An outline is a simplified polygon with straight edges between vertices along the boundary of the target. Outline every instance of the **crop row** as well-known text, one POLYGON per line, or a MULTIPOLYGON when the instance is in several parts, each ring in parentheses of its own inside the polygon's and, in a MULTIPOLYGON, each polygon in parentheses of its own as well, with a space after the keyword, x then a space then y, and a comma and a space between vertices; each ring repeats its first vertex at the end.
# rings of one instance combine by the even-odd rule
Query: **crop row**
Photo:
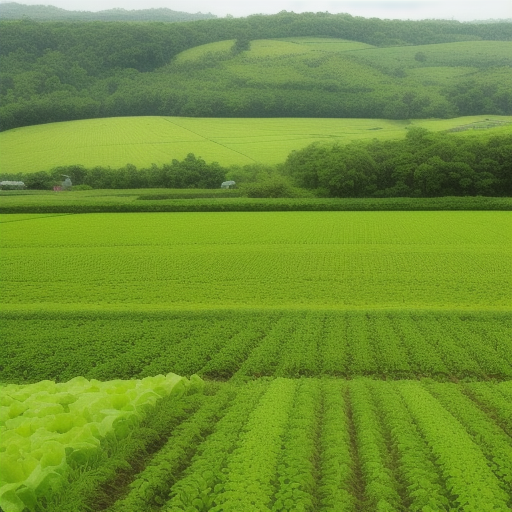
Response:
POLYGON ((47 308, 75 309, 88 308, 104 309, 115 308, 135 309, 148 308, 172 309, 262 307, 271 308, 425 308, 506 309, 512 300, 512 279, 509 272, 511 258, 505 246, 500 250, 445 248, 392 246, 384 249, 367 243, 327 245, 300 243, 266 245, 262 242, 254 245, 177 245, 173 247, 77 247, 1 249, 0 260, 2 271, 0 282, 4 307, 17 310, 47 308))
MULTIPOLYGON (((0 219, 1 236, 0 245, 3 249, 28 248, 51 248, 140 247, 143 255, 146 248, 186 246, 205 247, 228 245, 232 246, 277 245, 281 246, 297 244, 304 245, 341 246, 368 245, 380 249, 398 248, 417 252, 421 246, 429 246, 434 251, 450 246, 460 251, 463 246, 469 249, 479 248, 494 251, 506 252, 510 240, 507 234, 511 216, 508 212, 456 211, 388 211, 377 213, 365 211, 297 212, 276 212, 231 213, 227 215, 181 214, 116 215, 112 214, 43 216, 39 217, 30 214, 2 215, 0 219)), ((25 195, 7 197, 1 194, 3 204, 15 201, 29 204, 57 201, 53 196, 25 195)), ((133 202, 135 191, 129 190, 127 194, 122 195, 115 191, 98 191, 91 201, 106 196, 110 200, 133 202)), ((347 208, 354 202, 358 211, 367 199, 342 199, 347 208)), ((402 199, 393 199, 396 210, 402 199)), ((460 198, 436 198, 439 202, 460 198)), ((496 198, 506 200, 510 211, 512 199, 496 198)), ((81 201, 77 191, 74 202, 81 201)), ((421 204, 422 209, 427 210, 426 205, 421 204)))
MULTIPOLYGON (((461 386, 436 383, 437 398, 430 393, 427 384, 408 381, 390 383, 360 379, 348 381, 308 379, 290 380, 277 378, 266 385, 266 389, 256 388, 256 396, 249 409, 245 394, 233 401, 231 418, 202 443, 190 465, 168 492, 169 499, 161 509, 166 512, 219 510, 256 510, 277 512, 283 510, 319 511, 335 510, 386 510, 437 511, 454 509, 505 511, 512 503, 509 476, 511 441, 498 424, 473 401, 469 400, 461 386), (483 439, 475 429, 474 409, 483 425, 487 425, 489 434, 483 439), (336 432, 337 439, 332 444, 327 441, 336 432), (450 399, 450 411, 443 405, 450 399), (234 429, 233 418, 238 418, 234 429)), ((500 391, 489 387, 491 393, 500 397, 500 391)))
MULTIPOLYGON (((512 441, 498 418, 471 395, 473 383, 465 385, 429 381, 380 381, 363 378, 349 379, 261 379, 243 384, 227 383, 219 385, 215 395, 205 396, 201 405, 172 430, 163 446, 137 470, 128 470, 117 482, 110 498, 99 504, 94 501, 95 471, 83 470, 90 489, 89 502, 83 502, 84 509, 135 512, 191 512, 257 510, 263 512, 296 511, 313 512, 338 512, 407 510, 412 512, 479 511, 506 512, 512 507, 511 477, 512 441)), ((486 386, 488 400, 495 399, 496 411, 507 412, 496 405, 499 400, 512 392, 512 381, 486 386)), ((64 497, 46 510, 67 510, 64 497)), ((58 493, 65 495, 76 485, 69 481, 58 493)))
POLYGON ((54 313, 2 313, 3 349, 0 354, 0 381, 5 382, 35 382, 46 379, 64 381, 77 376, 102 380, 139 378, 172 372, 182 375, 199 374, 204 377, 224 380, 235 376, 239 378, 267 376, 293 377, 326 375, 344 377, 363 375, 385 376, 394 379, 425 377, 446 380, 452 377, 476 380, 488 378, 502 380, 512 378, 512 349, 510 341, 510 313, 505 312, 345 311, 228 311, 133 313, 126 312, 54 313))

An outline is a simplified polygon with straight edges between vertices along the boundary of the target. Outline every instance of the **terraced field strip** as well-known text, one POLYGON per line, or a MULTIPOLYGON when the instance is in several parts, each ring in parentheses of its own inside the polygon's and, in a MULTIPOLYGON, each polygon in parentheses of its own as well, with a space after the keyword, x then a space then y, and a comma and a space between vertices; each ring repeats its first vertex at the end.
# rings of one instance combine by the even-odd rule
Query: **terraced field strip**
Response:
MULTIPOLYGON (((255 59, 279 56, 288 56, 292 54, 306 54, 321 51, 335 52, 359 49, 375 48, 374 46, 359 42, 341 39, 314 37, 294 37, 292 38, 285 38, 251 41, 250 56, 255 59)), ((232 47, 234 40, 229 40, 201 45, 181 52, 175 59, 173 64, 184 65, 188 63, 192 63, 221 56, 230 57, 232 47)))
POLYGON ((379 66, 389 67, 398 66, 406 68, 425 68, 432 69, 450 67, 456 68, 460 67, 469 67, 475 70, 483 65, 488 65, 491 61, 496 66, 503 65, 509 61, 512 46, 510 42, 486 41, 466 41, 460 42, 435 44, 415 46, 415 45, 400 47, 374 48, 368 48, 363 51, 355 51, 351 53, 354 58, 379 66), (422 61, 414 58, 418 52, 424 53, 426 60, 422 61))
MULTIPOLYGON (((190 152, 209 162, 216 161, 225 166, 250 164, 255 161, 267 164, 283 162, 291 151, 300 149, 314 142, 330 141, 349 142, 353 140, 378 138, 383 139, 403 138, 409 126, 421 126, 435 131, 450 129, 476 122, 489 120, 489 116, 472 116, 452 119, 398 121, 378 119, 248 118, 129 117, 92 119, 47 124, 14 129, 0 133, 0 172, 7 173, 46 171, 58 166, 80 164, 90 168, 97 166, 118 168, 130 163, 138 167, 150 167, 152 163, 162 165, 175 159, 182 160, 190 152)), ((511 116, 491 116, 491 120, 512 122, 511 116)))

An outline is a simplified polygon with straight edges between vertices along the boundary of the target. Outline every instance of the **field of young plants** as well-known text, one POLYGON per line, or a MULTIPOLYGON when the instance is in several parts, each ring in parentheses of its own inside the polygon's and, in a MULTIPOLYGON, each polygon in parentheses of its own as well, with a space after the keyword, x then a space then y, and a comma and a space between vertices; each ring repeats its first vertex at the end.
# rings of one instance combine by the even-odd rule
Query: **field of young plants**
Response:
POLYGON ((0 506, 4 512, 208 512, 239 512, 510 511, 512 507, 512 248, 510 211, 377 211, 279 212, 78 214, 74 215, 3 214, 0 219, 0 282, 2 349, 0 353, 0 506))
POLYGON ((383 119, 327 119, 267 118, 263 119, 154 117, 128 117, 81 120, 17 128, 0 133, 0 173, 9 173, 46 171, 59 166, 80 164, 90 168, 98 166, 118 168, 130 163, 138 167, 150 167, 152 163, 159 165, 170 162, 174 159, 182 160, 189 152, 199 156, 209 163, 215 161, 225 166, 237 164, 242 165, 257 162, 272 164, 283 162, 291 151, 300 149, 314 142, 333 141, 349 142, 353 140, 378 138, 383 139, 404 138, 407 127, 418 126, 434 131, 448 130, 453 128, 486 125, 493 120, 498 123, 512 123, 511 116, 473 116, 450 119, 397 121, 383 119))
POLYGON ((146 309, 247 308, 279 309, 292 308, 369 308, 508 309, 512 301, 510 212, 395 212, 274 212, 103 214, 43 217, 2 223, 0 243, 4 310, 146 309))

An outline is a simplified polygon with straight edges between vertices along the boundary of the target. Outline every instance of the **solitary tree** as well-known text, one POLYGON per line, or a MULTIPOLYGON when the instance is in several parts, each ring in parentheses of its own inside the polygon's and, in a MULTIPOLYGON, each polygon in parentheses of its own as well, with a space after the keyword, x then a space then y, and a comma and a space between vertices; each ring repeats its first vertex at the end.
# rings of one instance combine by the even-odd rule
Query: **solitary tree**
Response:
POLYGON ((236 39, 231 51, 235 55, 237 55, 242 52, 250 50, 250 40, 247 36, 241 35, 236 39))

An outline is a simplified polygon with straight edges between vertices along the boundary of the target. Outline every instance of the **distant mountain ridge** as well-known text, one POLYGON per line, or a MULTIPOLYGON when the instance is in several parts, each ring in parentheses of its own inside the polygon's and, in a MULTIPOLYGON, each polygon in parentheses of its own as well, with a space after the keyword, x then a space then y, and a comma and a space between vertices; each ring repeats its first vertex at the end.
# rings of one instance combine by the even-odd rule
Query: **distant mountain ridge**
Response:
POLYGON ((97 12, 83 11, 71 11, 50 5, 26 5, 13 2, 0 3, 0 19, 5 20, 13 20, 27 18, 37 21, 147 21, 176 22, 193 21, 217 18, 216 15, 209 13, 204 14, 199 12, 195 14, 177 11, 166 8, 156 8, 140 10, 127 10, 120 8, 105 10, 97 12))

